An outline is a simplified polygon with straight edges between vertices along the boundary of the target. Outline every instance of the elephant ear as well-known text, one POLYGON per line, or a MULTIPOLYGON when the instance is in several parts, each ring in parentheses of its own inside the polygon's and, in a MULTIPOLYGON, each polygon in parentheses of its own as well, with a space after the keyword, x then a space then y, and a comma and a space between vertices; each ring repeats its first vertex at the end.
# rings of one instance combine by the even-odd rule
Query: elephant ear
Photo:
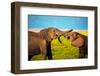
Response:
POLYGON ((47 29, 47 41, 51 41, 50 30, 51 29, 47 29))
POLYGON ((78 48, 83 46, 85 42, 84 38, 80 37, 78 38, 74 41, 72 43, 73 46, 78 47, 78 48))
POLYGON ((77 32, 72 32, 68 34, 69 38, 71 41, 75 41, 78 37, 78 36, 77 32))
POLYGON ((46 40, 47 41, 51 41, 50 35, 48 34, 48 30, 46 29, 42 30, 40 32, 40 38, 46 40))

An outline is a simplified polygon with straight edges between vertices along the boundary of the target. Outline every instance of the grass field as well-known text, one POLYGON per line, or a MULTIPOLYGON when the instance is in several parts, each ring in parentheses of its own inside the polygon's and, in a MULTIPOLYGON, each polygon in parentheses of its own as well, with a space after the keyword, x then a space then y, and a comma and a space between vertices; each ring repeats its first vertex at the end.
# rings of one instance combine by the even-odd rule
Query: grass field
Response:
MULTIPOLYGON (((51 48, 52 46, 51 50, 52 49, 53 58, 54 60, 59 59, 77 59, 79 56, 79 48, 72 46, 70 41, 62 36, 61 38, 62 44, 57 40, 59 39, 54 39, 51 44, 51 48)), ((43 60, 43 58, 41 54, 39 55, 37 55, 33 57, 32 56, 32 60, 43 60)), ((86 31, 84 32, 82 32, 80 33, 87 36, 88 34, 86 31)))

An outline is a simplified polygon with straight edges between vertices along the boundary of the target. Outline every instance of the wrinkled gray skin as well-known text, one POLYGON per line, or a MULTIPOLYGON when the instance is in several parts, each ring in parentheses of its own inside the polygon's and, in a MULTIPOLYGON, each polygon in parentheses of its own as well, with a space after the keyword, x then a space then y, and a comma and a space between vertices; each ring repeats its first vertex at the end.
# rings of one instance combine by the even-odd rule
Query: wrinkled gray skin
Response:
POLYGON ((52 58, 51 45, 51 41, 56 38, 58 38, 59 41, 61 42, 59 38, 61 37, 59 36, 62 35, 63 31, 60 30, 56 28, 46 28, 48 29, 44 29, 37 33, 36 32, 28 31, 28 60, 31 60, 32 56, 39 55, 37 54, 42 54, 43 55, 43 59, 47 59, 48 58, 50 60, 54 58, 52 58))
POLYGON ((60 36, 63 36, 68 39, 70 40, 72 45, 79 48, 79 58, 86 58, 87 52, 88 48, 87 50, 88 44, 88 40, 87 42, 88 38, 88 37, 77 32, 69 31, 71 32, 65 32, 60 36))

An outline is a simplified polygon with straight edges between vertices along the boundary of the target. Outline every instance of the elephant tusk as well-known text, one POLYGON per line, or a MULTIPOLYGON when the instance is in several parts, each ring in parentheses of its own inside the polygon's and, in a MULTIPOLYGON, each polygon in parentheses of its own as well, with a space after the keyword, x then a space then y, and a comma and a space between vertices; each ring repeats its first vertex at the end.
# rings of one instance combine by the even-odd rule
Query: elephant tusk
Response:
POLYGON ((62 44, 60 37, 62 36, 59 36, 58 39, 58 41, 62 44))

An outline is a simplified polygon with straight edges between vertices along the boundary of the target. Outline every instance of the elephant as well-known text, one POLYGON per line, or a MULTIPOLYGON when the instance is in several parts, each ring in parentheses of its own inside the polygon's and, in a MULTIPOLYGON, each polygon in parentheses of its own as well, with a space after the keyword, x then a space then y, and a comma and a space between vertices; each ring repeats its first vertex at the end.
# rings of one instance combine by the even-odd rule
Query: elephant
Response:
MULTIPOLYGON (((79 48, 79 58, 86 58, 86 56, 88 53, 87 49, 88 50, 87 46, 88 48, 88 37, 77 32, 73 32, 73 30, 69 31, 71 32, 66 32, 62 33, 61 37, 62 36, 63 36, 71 41, 71 45, 79 48)), ((60 38, 59 36, 60 44, 61 42, 60 38)))
POLYGON ((40 32, 36 33, 37 32, 28 31, 28 60, 31 60, 32 57, 36 55, 41 54, 43 55, 43 59, 46 60, 48 57, 48 60, 52 60, 53 58, 52 59, 51 45, 51 41, 54 39, 58 38, 58 40, 60 40, 59 37, 62 33, 63 31, 60 30, 56 28, 47 28, 40 30, 40 32))

